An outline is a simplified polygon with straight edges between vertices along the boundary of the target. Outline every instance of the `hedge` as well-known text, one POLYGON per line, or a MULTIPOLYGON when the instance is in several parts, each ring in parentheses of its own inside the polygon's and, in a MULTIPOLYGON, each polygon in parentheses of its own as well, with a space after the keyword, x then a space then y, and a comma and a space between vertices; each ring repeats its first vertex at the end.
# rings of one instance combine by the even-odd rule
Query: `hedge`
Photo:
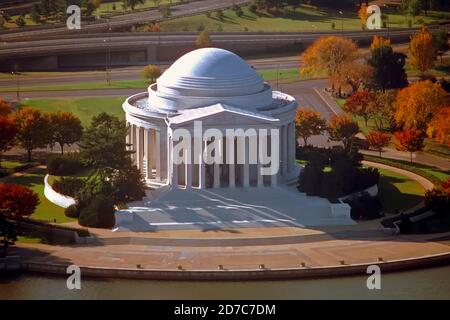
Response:
POLYGON ((435 176, 413 165, 408 164, 394 160, 384 158, 380 158, 375 156, 368 155, 364 155, 364 159, 370 161, 382 164, 388 165, 394 167, 412 172, 421 176, 427 179, 437 186, 441 185, 443 181, 439 179, 435 176))

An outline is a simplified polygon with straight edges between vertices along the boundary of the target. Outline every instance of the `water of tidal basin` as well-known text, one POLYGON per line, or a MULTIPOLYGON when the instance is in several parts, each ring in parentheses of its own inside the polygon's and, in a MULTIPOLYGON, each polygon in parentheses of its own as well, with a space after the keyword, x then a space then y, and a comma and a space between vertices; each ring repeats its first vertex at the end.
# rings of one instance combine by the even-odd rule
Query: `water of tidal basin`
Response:
POLYGON ((0 299, 407 299, 450 299, 450 266, 412 271, 386 274, 382 275, 382 290, 367 290, 366 285, 366 276, 320 279, 280 281, 246 282, 184 282, 114 279, 116 280, 86 279, 82 280, 82 290, 69 291, 66 287, 65 279, 58 277, 47 277, 35 275, 26 275, 15 277, 0 277, 0 299))

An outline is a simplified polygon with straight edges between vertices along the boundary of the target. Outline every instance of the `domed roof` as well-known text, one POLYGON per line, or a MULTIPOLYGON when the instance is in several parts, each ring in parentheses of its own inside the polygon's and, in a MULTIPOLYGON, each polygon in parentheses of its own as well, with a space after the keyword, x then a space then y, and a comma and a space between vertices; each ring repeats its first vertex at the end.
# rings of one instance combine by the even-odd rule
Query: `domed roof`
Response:
POLYGON ((157 79, 157 92, 168 95, 195 96, 200 97, 221 97, 240 96, 258 93, 264 90, 264 80, 244 60, 235 54, 226 50, 217 48, 205 48, 192 51, 186 54, 179 59, 157 79))

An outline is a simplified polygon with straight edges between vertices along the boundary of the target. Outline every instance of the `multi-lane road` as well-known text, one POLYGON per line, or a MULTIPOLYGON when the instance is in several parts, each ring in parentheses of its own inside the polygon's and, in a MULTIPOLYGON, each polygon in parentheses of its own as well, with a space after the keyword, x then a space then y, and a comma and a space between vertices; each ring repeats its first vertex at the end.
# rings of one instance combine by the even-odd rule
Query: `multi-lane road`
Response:
MULTIPOLYGON (((0 58, 17 58, 24 57, 66 54, 103 51, 107 48, 118 51, 146 49, 153 46, 192 46, 195 42, 197 33, 164 33, 160 34, 148 33, 102 33, 100 34, 91 34, 69 35, 61 37, 7 42, 0 37, 0 58)), ((307 44, 322 36, 336 35, 336 32, 262 33, 211 33, 210 37, 214 45, 219 47, 242 46, 250 47, 254 45, 280 46, 301 43, 307 44)), ((357 41, 370 41, 374 35, 386 35, 388 30, 374 30, 372 31, 347 31, 339 34, 357 41)), ((406 42, 412 34, 418 30, 415 29, 390 30, 389 35, 393 42, 406 42)))
MULTIPOLYGON (((79 34, 83 34, 95 32, 104 32, 110 28, 113 30, 122 30, 130 27, 136 24, 147 23, 153 21, 158 21, 163 18, 159 9, 149 9, 151 10, 137 11, 118 15, 114 15, 107 19, 102 19, 92 23, 82 23, 81 30, 68 30, 66 26, 62 25, 50 28, 31 28, 0 34, 0 41, 25 40, 29 40, 38 37, 45 37, 58 35, 79 34)), ((196 0, 186 3, 171 6, 171 17, 181 17, 214 10, 221 8, 231 7, 234 4, 241 5, 249 2, 249 0, 196 0)))

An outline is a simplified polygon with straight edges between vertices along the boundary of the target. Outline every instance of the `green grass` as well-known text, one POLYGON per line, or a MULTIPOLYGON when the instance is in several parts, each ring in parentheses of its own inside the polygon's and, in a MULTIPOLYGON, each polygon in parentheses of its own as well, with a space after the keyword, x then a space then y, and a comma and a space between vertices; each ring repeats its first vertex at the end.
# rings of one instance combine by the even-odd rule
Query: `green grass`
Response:
POLYGON ((120 119, 124 119, 124 113, 122 108, 122 104, 126 98, 125 96, 121 96, 117 97, 101 97, 79 98, 62 98, 40 99, 29 99, 23 104, 37 108, 44 112, 51 112, 59 110, 68 111, 79 117, 84 127, 91 122, 92 117, 102 112, 105 112, 119 117, 120 119))
POLYGON ((16 167, 20 166, 24 164, 23 162, 15 161, 1 161, 1 168, 4 169, 14 169, 16 167))
MULTIPOLYGON (((224 17, 222 21, 217 18, 213 11, 210 18, 203 14, 169 20, 161 23, 162 31, 198 31, 200 27, 210 31, 252 31, 256 32, 273 31, 331 31, 333 22, 336 30, 357 30, 361 30, 361 22, 357 15, 357 10, 344 10, 344 14, 341 16, 338 9, 321 8, 305 5, 303 5, 295 10, 291 9, 268 13, 264 11, 254 13, 250 12, 247 5, 243 7, 244 16, 238 17, 235 12, 230 9, 224 10, 224 17)), ((407 22, 409 18, 395 10, 383 11, 389 18, 389 28, 403 27, 407 27, 407 22)), ((429 16, 419 16, 414 19, 414 27, 420 26, 421 19, 425 23, 429 23, 450 18, 450 14, 434 12, 429 12, 429 16)))
POLYGON ((48 200, 44 195, 44 178, 46 174, 46 168, 34 168, 27 171, 22 175, 11 177, 13 176, 8 177, 3 180, 4 183, 11 183, 20 184, 30 188, 39 195, 40 203, 33 214, 32 213, 31 218, 52 222, 56 219, 56 223, 61 223, 66 222, 75 221, 76 219, 69 218, 64 215, 64 209, 55 205, 48 200))
POLYGON ((392 166, 409 171, 413 172, 424 177, 429 180, 435 184, 439 184, 442 182, 447 181, 450 177, 450 171, 445 172, 434 167, 429 166, 417 163, 412 164, 408 161, 380 158, 376 156, 364 155, 364 159, 370 161, 376 162, 392 166))
POLYGON ((18 243, 22 243, 37 244, 44 243, 43 239, 38 237, 30 236, 27 235, 17 236, 17 241, 18 243))
MULTIPOLYGON (((109 86, 105 81, 99 82, 80 82, 64 84, 41 85, 25 86, 21 86, 20 90, 23 92, 57 91, 82 90, 94 90, 117 89, 140 89, 148 87, 149 83, 147 80, 141 79, 135 80, 128 80, 112 81, 109 86)), ((280 82, 284 83, 312 79, 308 76, 300 76, 298 68, 278 69, 278 78, 280 82)), ((277 79, 277 69, 264 69, 257 72, 267 81, 273 81, 277 79)), ((0 88, 0 92, 16 92, 16 87, 12 86, 0 88)), ((2 74, 6 77, 7 74, 2 74)))
MULTIPOLYGON (((66 84, 39 85, 29 86, 21 86, 20 90, 29 92, 44 91, 57 91, 80 90, 94 90, 117 89, 126 89, 145 88, 149 85, 148 81, 144 80, 123 80, 119 81, 112 81, 109 86, 105 81, 99 82, 82 82, 66 84)), ((0 88, 0 92, 14 92, 17 90, 13 85, 12 87, 0 88)))
MULTIPOLYGON (((127 13, 131 12, 131 8, 128 8, 127 12, 123 7, 123 1, 112 1, 114 2, 103 3, 96 9, 93 15, 100 15, 120 13, 127 13), (117 10, 113 10, 113 6, 115 3, 116 9, 117 10)), ((135 10, 145 9, 158 8, 155 5, 154 1, 150 0, 144 0, 146 1, 142 4, 138 4, 135 6, 135 10)), ((181 2, 180 0, 161 0, 159 4, 175 4, 181 2)))
POLYGON ((389 170, 379 169, 380 173, 379 190, 379 196, 383 206, 383 210, 387 213, 394 213, 397 208, 400 211, 412 208, 422 202, 424 198, 425 189, 416 181, 402 175, 389 170))

